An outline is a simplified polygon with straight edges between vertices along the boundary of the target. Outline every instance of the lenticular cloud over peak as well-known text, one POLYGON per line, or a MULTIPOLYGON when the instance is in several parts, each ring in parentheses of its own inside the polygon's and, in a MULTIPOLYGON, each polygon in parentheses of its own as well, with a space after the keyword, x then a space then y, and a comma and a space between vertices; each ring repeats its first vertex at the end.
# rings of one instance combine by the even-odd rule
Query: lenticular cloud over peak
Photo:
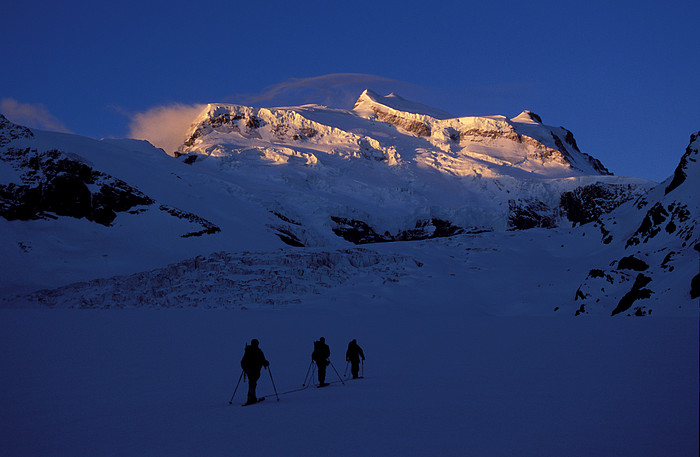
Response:
POLYGON ((394 91, 398 91, 412 96, 421 90, 418 86, 407 82, 376 75, 357 73, 335 73, 305 78, 295 78, 267 87, 260 94, 240 94, 224 98, 222 102, 236 103, 266 107, 316 104, 336 108, 351 109, 356 101, 359 94, 369 87, 378 92, 387 93, 394 91))

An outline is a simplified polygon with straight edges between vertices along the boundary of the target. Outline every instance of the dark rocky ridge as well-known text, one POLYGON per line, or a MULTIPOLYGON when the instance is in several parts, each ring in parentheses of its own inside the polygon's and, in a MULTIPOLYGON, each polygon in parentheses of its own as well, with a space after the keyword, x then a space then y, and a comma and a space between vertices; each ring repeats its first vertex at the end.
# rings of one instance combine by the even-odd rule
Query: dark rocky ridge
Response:
MULTIPOLYGON (((250 137, 261 137, 257 130, 258 129, 269 124, 257 114, 255 110, 247 107, 237 107, 237 111, 230 113, 224 113, 205 120, 198 125, 193 132, 184 143, 185 146, 193 146, 198 138, 206 134, 209 129, 224 133, 237 132, 250 137)), ((270 123, 270 130, 278 139, 287 138, 298 141, 302 141, 316 136, 319 132, 314 128, 309 126, 305 127, 296 127, 282 121, 270 123)))
POLYGON ((607 268, 593 269, 575 293, 575 300, 582 302, 580 309, 588 313, 595 309, 604 308, 617 301, 616 307, 610 311, 612 315, 624 313, 636 316, 651 315, 650 303, 654 303, 656 307, 680 307, 681 303, 675 303, 667 298, 671 291, 693 298, 700 296, 700 276, 697 272, 698 266, 698 212, 696 183, 700 172, 697 162, 699 132, 691 136, 691 141, 668 185, 661 184, 644 196, 629 204, 624 219, 614 217, 602 218, 595 223, 604 231, 604 225, 618 224, 617 234, 624 237, 617 240, 617 248, 627 254, 609 263, 607 268))
MULTIPOLYGON (((611 314, 613 316, 628 310, 636 300, 648 298, 653 294, 652 290, 645 288, 652 280, 652 279, 640 273, 638 274, 630 291, 623 296, 616 307, 611 314)), ((639 315, 644 315, 641 307, 638 309, 639 315)))
POLYGON ((552 228, 557 226, 557 214, 556 209, 550 207, 542 202, 535 200, 509 200, 509 207, 508 226, 509 230, 524 230, 534 228, 552 228))
POLYGON ((640 192, 631 185, 620 185, 600 183, 596 183, 576 188, 572 191, 562 193, 560 200, 560 207, 568 220, 572 222, 576 225, 580 225, 599 220, 600 216, 613 210, 622 204, 634 198, 640 192))
POLYGON ((670 234, 675 234, 689 242, 693 235, 692 227, 688 227, 685 223, 689 221, 691 214, 687 206, 675 202, 666 207, 661 203, 655 203, 646 213, 640 225, 633 235, 627 240, 626 247, 638 245, 647 241, 655 237, 664 230, 670 234), (679 231, 678 226, 683 227, 679 231))
POLYGON ((453 225, 450 221, 443 220, 438 218, 432 218, 429 220, 417 220, 414 228, 401 230, 393 234, 386 231, 382 234, 378 233, 369 225, 364 221, 333 216, 331 218, 335 224, 332 229, 335 234, 355 244, 362 244, 383 242, 404 241, 411 241, 452 236, 465 232, 464 228, 453 225))
MULTIPOLYGON (((0 185, 0 216, 10 221, 21 220, 55 219, 62 217, 82 218, 104 226, 111 226, 119 213, 141 214, 156 202, 134 187, 115 177, 94 169, 90 163, 78 155, 56 149, 41 151, 29 147, 19 148, 9 146, 14 140, 34 138, 34 134, 27 128, 14 124, 0 114, 0 163, 14 171, 17 177, 14 181, 0 185)), ((200 236, 219 232, 220 228, 209 221, 194 214, 161 204, 159 210, 199 226, 202 229, 186 233, 182 237, 200 236)))
POLYGON ((26 138, 30 138, 34 136, 30 129, 15 124, 11 122, 0 113, 0 147, 4 146, 17 139, 26 138))
POLYGON ((674 172, 672 180, 666 188, 664 194, 668 194, 681 185, 687 179, 687 170, 690 162, 696 162, 699 151, 697 146, 693 147, 700 135, 700 131, 691 135, 689 144, 686 149, 686 150, 674 172))
POLYGON ((234 131, 237 132, 244 132, 250 135, 255 136, 254 130, 266 125, 265 121, 257 116, 249 109, 239 112, 231 113, 224 113, 218 116, 209 118, 198 126, 184 143, 185 146, 191 146, 195 144, 195 140, 205 134, 207 126, 217 131, 228 132, 234 131))
POLYGON ((382 111, 374 107, 373 110, 379 120, 393 125, 421 137, 428 137, 432 134, 431 129, 428 125, 420 121, 411 119, 407 119, 398 115, 382 111))
POLYGON ((8 220, 28 220, 59 216, 67 216, 85 219, 108 227, 116 217, 116 213, 128 211, 137 206, 144 205, 152 205, 154 201, 136 189, 118 179, 94 170, 76 156, 72 156, 56 149, 40 153, 35 150, 8 148, 0 157, 2 161, 11 163, 21 174, 21 184, 15 183, 0 185, 0 215, 8 220))

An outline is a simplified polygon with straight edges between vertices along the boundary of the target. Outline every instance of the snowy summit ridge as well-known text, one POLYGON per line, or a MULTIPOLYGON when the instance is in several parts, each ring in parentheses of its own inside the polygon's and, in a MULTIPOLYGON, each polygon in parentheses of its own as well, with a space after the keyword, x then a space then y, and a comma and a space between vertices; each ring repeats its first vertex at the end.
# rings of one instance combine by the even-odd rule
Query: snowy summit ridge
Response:
POLYGON ((435 168, 442 172, 462 176, 500 177, 524 171, 537 177, 552 178, 610 174, 600 162, 579 150, 572 133, 564 128, 545 126, 536 114, 526 111, 511 120, 501 116, 455 118, 448 113, 414 102, 406 100, 395 94, 381 96, 367 89, 358 98, 353 111, 335 110, 313 105, 288 108, 256 108, 237 105, 209 104, 193 124, 179 152, 188 154, 219 155, 236 154, 246 147, 266 148, 279 144, 296 149, 313 149, 320 152, 348 157, 373 158, 395 165, 417 163, 435 168), (372 148, 375 154, 366 154, 372 148))
POLYGON ((369 117, 373 114, 375 110, 391 110, 397 112, 416 115, 416 117, 423 116, 427 116, 436 119, 447 119, 456 117, 449 113, 417 102, 409 101, 394 93, 385 96, 384 97, 369 89, 365 89, 361 94, 355 104, 353 110, 363 117, 369 117))
MULTIPOLYGON (((352 242, 389 241, 471 230, 497 230, 559 225, 561 218, 567 219, 568 208, 561 206, 561 196, 581 186, 596 185, 620 190, 611 205, 640 195, 651 183, 636 179, 613 177, 599 161, 579 150, 572 133, 564 128, 546 126, 536 114, 526 111, 511 120, 501 116, 455 118, 445 112, 406 100, 393 93, 384 97, 365 89, 351 111, 309 105, 283 108, 257 108, 238 105, 209 104, 194 122, 178 152, 192 167, 212 167, 238 177, 237 184, 249 179, 268 183, 272 198, 258 195, 269 209, 281 207, 286 218, 297 221, 303 226, 327 227, 311 235, 295 227, 288 227, 302 245, 315 245, 331 231, 352 242)), ((596 216, 589 216, 568 220, 579 223, 596 216)))

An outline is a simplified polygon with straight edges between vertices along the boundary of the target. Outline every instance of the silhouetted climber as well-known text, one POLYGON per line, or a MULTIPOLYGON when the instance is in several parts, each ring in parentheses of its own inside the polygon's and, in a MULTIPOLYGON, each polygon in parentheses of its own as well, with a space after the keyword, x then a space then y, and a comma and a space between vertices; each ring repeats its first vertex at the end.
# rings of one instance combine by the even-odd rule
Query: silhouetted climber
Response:
POLYGON ((357 339, 353 339, 348 345, 348 348, 346 352, 346 361, 349 361, 351 364, 351 371, 353 379, 359 378, 359 372, 360 356, 364 362, 365 358, 363 351, 357 343, 357 339))
POLYGON ((248 377, 249 387, 248 395, 246 405, 255 403, 259 400, 256 395, 256 388, 262 367, 268 367, 270 363, 266 360, 262 350, 258 347, 259 343, 257 339, 252 339, 250 345, 246 345, 244 355, 241 361, 241 366, 246 376, 248 377))
POLYGON ((316 363, 318 372, 319 387, 327 386, 329 383, 325 383, 326 371, 326 367, 331 363, 328 359, 330 356, 330 351, 329 347, 325 342, 325 338, 321 337, 319 340, 314 342, 314 350, 312 354, 312 360, 316 363))

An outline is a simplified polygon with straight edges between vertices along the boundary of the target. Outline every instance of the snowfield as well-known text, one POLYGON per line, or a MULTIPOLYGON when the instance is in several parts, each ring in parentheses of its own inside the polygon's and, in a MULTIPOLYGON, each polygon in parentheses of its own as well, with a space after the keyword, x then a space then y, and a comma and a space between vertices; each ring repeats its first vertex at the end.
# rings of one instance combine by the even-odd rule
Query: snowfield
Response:
MULTIPOLYGON (((356 303, 335 302, 322 309, 254 310, 0 310, 3 350, 0 354, 2 455, 12 456, 106 456, 195 455, 306 456, 310 455, 581 456, 695 456, 698 446, 698 323, 696 318, 613 319, 607 318, 473 316, 463 310, 407 303, 403 310, 356 310, 356 303), (301 388, 309 364, 313 341, 324 335, 331 348, 331 360, 342 377, 345 369, 343 355, 348 342, 355 337, 365 352, 364 379, 282 394, 277 403, 269 373, 279 393, 301 388), (268 397, 264 403, 244 408, 246 384, 239 388, 232 406, 228 404, 240 373, 244 343, 258 337, 272 372, 263 371, 257 392, 268 397)), ((328 380, 338 381, 329 366, 328 380)))
POLYGON ((489 233, 415 242, 389 243, 336 254, 290 251, 287 263, 280 254, 209 257, 211 263, 248 261, 236 288, 216 288, 204 259, 157 272, 146 286, 143 275, 52 291, 56 309, 0 309, 0 333, 3 337, 0 355, 3 451, 11 456, 136 456, 249 455, 253 456, 364 455, 590 456, 693 455, 698 449, 698 310, 656 306, 652 315, 644 318, 610 317, 608 312, 574 317, 573 285, 607 254, 590 234, 562 247, 563 234, 541 229, 509 234, 489 233), (243 347, 256 337, 272 366, 259 381, 258 394, 267 398, 262 404, 241 408, 248 385, 241 384, 232 405, 228 405, 239 377, 243 347), (331 348, 331 360, 345 383, 328 367, 329 388, 302 387, 315 340, 324 335, 331 348), (168 273, 177 285, 175 295, 159 297, 161 306, 187 289, 186 309, 165 309, 139 300, 153 296, 153 280, 168 273), (366 353, 362 380, 345 380, 344 350, 355 337, 366 353), (67 306, 81 306, 96 293, 103 293, 104 305, 128 309, 63 309, 67 306), (125 301, 109 302, 108 294, 119 291, 125 301))
POLYGON ((699 396, 700 200, 700 132, 694 134, 673 176, 659 184, 635 178, 612 176, 596 158, 579 151, 571 131, 543 124, 537 114, 460 118, 405 99, 364 91, 352 112, 313 105, 269 109, 211 103, 193 123, 178 150, 165 152, 144 141, 93 139, 23 128, 0 116, 0 407, 0 456, 501 456, 690 456, 698 453, 699 396), (244 346, 256 337, 271 364, 258 385, 265 402, 242 409, 247 385, 236 388, 244 346), (313 342, 323 335, 331 348, 330 387, 301 386, 310 367, 313 342), (347 380, 344 351, 352 338, 365 350, 364 379, 347 380))

